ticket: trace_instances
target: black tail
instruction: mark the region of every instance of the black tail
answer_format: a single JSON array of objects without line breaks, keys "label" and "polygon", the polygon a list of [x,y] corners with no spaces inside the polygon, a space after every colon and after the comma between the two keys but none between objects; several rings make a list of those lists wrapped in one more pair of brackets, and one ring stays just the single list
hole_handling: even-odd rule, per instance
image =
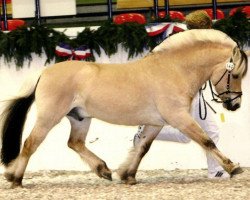
[{"label": "black tail", "polygon": [[24,125],[28,111],[35,98],[35,89],[29,96],[23,97],[18,98],[11,101],[9,105],[4,111],[2,115],[3,119],[2,124],[3,124],[2,133],[2,139],[1,160],[2,164],[6,166],[19,155],[22,139],[22,134]]}]

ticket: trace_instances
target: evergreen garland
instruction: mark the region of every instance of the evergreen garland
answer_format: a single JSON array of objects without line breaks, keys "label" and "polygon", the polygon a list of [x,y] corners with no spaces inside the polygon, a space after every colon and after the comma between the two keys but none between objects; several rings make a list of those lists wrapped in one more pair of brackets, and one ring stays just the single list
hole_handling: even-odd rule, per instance
[{"label": "evergreen garland", "polygon": [[91,57],[86,60],[94,61],[95,59],[93,55],[94,50],[99,56],[101,53],[100,46],[98,41],[96,35],[95,31],[90,29],[91,28],[85,28],[82,32],[77,35],[76,39],[72,41],[73,45],[71,46],[76,47],[80,45],[78,44],[83,45],[83,44],[89,47],[92,55]]},{"label": "evergreen garland", "polygon": [[[37,25],[29,27],[22,27],[7,33],[0,31],[0,56],[3,56],[5,61],[8,62],[14,61],[17,67],[22,67],[25,60],[32,61],[32,53],[41,56],[44,52],[47,58],[46,62],[48,63],[55,59],[57,63],[68,58],[57,57],[55,53],[55,47],[61,42],[67,43],[73,47],[71,48],[76,48],[82,45],[87,45],[90,49],[93,55],[94,50],[99,56],[101,52],[101,48],[103,48],[107,55],[110,56],[116,53],[118,49],[118,45],[121,44],[124,49],[128,52],[128,59],[141,53],[146,49],[150,50],[156,46],[159,41],[159,37],[149,37],[145,29],[144,25],[133,23],[126,23],[121,25],[117,25],[108,21],[107,23],[101,26],[96,30],[92,30],[89,28],[85,28],[81,33],[80,31],[75,39],[69,39],[63,32],[59,32],[47,27]],[[213,28],[220,30],[226,33],[241,45],[245,44],[250,37],[250,24],[245,14],[238,12],[234,15],[218,21],[213,26]],[[95,60],[93,56],[87,59],[90,60]]]},{"label": "evergreen garland", "polygon": [[119,25],[118,25],[111,23],[107,23],[99,28],[95,33],[95,37],[97,38],[98,43],[104,50],[108,56],[112,56],[111,55],[116,53],[117,51],[118,45],[120,44],[124,47],[127,52],[128,50],[128,58],[130,58],[143,52],[144,49],[152,49],[155,45],[154,43],[148,35],[145,29],[145,26],[143,25],[138,24],[134,23],[126,23]]},{"label": "evergreen garland", "polygon": [[237,10],[235,14],[226,18],[219,20],[213,24],[213,28],[221,31],[224,32],[234,40],[238,43],[239,46],[243,47],[243,45],[247,43],[250,38],[250,23],[248,19],[247,18],[245,13],[241,12],[241,10]]}]

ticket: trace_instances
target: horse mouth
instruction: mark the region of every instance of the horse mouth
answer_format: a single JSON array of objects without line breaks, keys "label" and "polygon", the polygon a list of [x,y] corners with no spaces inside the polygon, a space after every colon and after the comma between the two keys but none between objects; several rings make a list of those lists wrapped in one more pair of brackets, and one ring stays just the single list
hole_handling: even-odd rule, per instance
[{"label": "horse mouth", "polygon": [[239,107],[240,109],[240,104],[239,103],[233,104],[230,102],[224,102],[223,105],[223,107],[227,109],[227,110],[234,111],[236,111]]}]

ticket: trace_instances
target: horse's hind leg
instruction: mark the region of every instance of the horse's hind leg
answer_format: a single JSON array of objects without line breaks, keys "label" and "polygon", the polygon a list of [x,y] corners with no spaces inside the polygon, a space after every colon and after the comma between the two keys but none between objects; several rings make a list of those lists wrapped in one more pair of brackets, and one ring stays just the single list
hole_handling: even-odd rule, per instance
[{"label": "horse's hind leg", "polygon": [[125,181],[126,184],[130,184],[131,185],[136,184],[136,180],[135,178],[137,170],[141,161],[144,156],[148,151],[153,141],[156,137],[162,128],[161,126],[147,126],[149,125],[145,126],[143,131],[139,142],[131,151],[128,156],[126,161],[120,166],[117,172],[121,179],[121,180]]},{"label": "horse's hind leg", "polygon": [[92,152],[85,146],[85,141],[89,127],[91,122],[91,118],[81,118],[74,116],[76,115],[70,114],[72,115],[67,117],[70,121],[71,125],[71,130],[70,137],[68,141],[68,146],[79,154],[82,159],[83,160],[88,163],[92,171],[93,171],[100,177],[110,180],[112,180],[112,174],[111,172],[104,161],[102,160]]},{"label": "horse's hind leg", "polygon": [[27,139],[25,141],[22,149],[20,154],[18,156],[6,169],[5,176],[8,181],[12,182],[12,188],[19,187],[17,186],[22,186],[22,182],[23,176],[29,160],[31,156],[42,142],[45,138],[50,130],[56,123],[52,123],[52,121],[49,122],[48,120],[44,121],[39,119],[38,118],[33,129],[31,133]]}]

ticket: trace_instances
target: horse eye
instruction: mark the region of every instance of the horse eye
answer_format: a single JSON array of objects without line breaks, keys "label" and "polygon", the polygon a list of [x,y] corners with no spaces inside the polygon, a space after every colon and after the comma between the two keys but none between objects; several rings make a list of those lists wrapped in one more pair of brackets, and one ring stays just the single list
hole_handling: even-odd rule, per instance
[{"label": "horse eye", "polygon": [[237,75],[233,75],[231,76],[235,79],[238,79],[239,76]]}]

